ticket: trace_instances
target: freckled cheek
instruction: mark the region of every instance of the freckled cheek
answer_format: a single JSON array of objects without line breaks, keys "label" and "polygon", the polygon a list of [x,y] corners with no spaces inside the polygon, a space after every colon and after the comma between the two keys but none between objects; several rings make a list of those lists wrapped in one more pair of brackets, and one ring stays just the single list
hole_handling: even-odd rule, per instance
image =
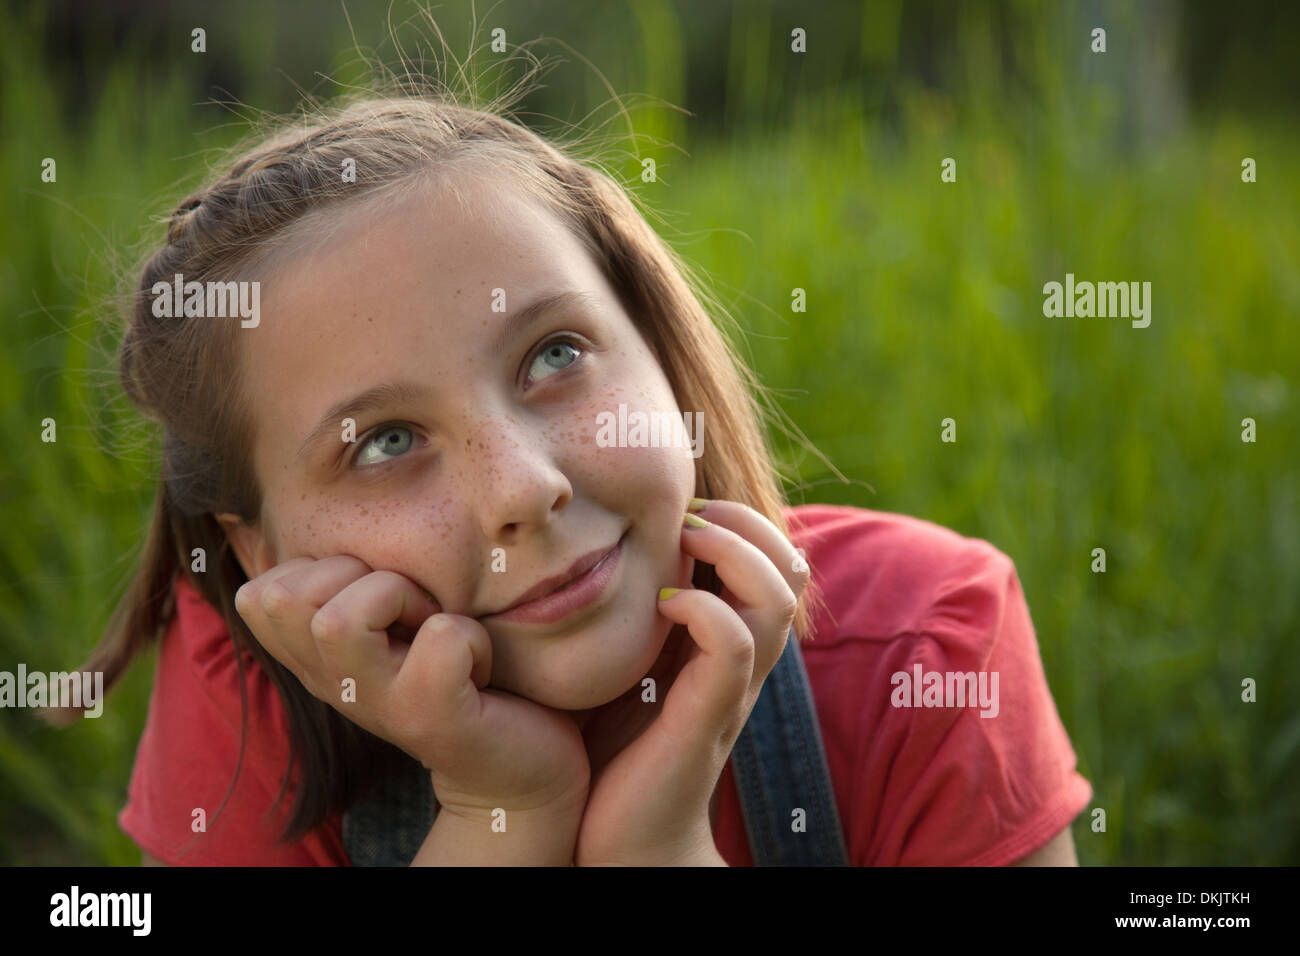
[{"label": "freckled cheek", "polygon": [[[617,426],[607,430],[600,439],[602,415],[617,418],[619,389],[614,389],[614,401],[591,401],[575,407],[562,424],[553,425],[552,439],[560,449],[561,466],[575,487],[575,493],[599,502],[611,511],[628,515],[672,520],[679,507],[683,509],[694,488],[694,465],[690,455],[681,448],[621,446],[617,442]],[[629,409],[652,407],[645,404],[629,405]]]},{"label": "freckled cheek", "polygon": [[[600,417],[612,407],[617,408],[617,388],[593,394],[586,400],[572,404],[550,422],[545,433],[563,467],[580,475],[609,468],[611,464],[603,453],[609,450],[597,446]],[[613,477],[614,472],[610,472],[604,477]]]},{"label": "freckled cheek", "polygon": [[[678,481],[683,470],[692,473],[688,483],[693,484],[694,465],[685,466],[676,457],[672,449],[625,447],[609,444],[609,438],[617,439],[620,418],[628,423],[629,431],[635,414],[677,418],[680,414],[670,386],[660,373],[646,374],[644,364],[631,363],[608,373],[604,386],[593,388],[587,400],[574,404],[566,413],[562,425],[552,433],[569,444],[574,452],[591,455],[596,464],[604,463],[633,478],[639,473],[650,479],[662,481],[665,476],[675,476]],[[647,352],[645,362],[653,363],[653,359]]]},{"label": "freckled cheek", "polygon": [[459,553],[453,542],[454,529],[444,516],[417,509],[403,508],[380,501],[342,503],[337,498],[311,501],[311,506],[291,509],[277,521],[283,551],[279,560],[302,556],[318,559],[343,554],[354,556],[375,569],[393,570],[406,575],[426,587],[437,587],[459,572],[447,566],[447,554]]}]

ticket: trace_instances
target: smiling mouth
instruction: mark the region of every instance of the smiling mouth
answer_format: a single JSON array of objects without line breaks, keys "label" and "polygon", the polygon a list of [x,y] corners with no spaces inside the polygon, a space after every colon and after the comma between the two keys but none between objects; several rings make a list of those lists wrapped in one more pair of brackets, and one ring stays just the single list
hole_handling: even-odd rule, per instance
[{"label": "smiling mouth", "polygon": [[526,592],[509,607],[484,617],[502,620],[538,623],[552,623],[590,605],[603,593],[619,566],[625,534],[609,549],[592,551],[580,558],[563,574],[544,580]]}]

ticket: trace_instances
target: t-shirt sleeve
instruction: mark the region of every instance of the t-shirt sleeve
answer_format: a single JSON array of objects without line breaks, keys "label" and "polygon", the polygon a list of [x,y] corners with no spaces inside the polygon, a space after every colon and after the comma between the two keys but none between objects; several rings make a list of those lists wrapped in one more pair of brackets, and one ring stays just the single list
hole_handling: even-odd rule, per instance
[{"label": "t-shirt sleeve", "polygon": [[120,827],[143,851],[171,866],[254,866],[347,865],[335,817],[295,843],[278,843],[293,795],[292,786],[272,812],[289,755],[287,721],[276,688],[250,655],[244,654],[245,683],[248,691],[248,724],[242,764],[236,779],[241,737],[241,709],[235,648],[222,618],[181,578],[177,586],[177,613],[159,649],[147,720],[137,750],[126,805],[117,817]]},{"label": "t-shirt sleeve", "polygon": [[869,695],[876,703],[860,711],[866,752],[859,760],[855,794],[879,812],[865,851],[866,865],[1007,865],[1035,851],[1070,824],[1092,797],[1091,785],[1076,771],[1076,758],[1047,683],[1030,614],[1013,561],[987,542],[962,538],[963,545],[935,578],[935,592],[914,627],[884,643],[871,679],[881,693]]}]

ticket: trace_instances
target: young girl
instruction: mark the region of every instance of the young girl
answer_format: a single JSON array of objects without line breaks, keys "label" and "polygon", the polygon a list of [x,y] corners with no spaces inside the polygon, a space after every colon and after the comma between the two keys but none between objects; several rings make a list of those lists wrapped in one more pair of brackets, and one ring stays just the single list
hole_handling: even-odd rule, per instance
[{"label": "young girl", "polygon": [[[500,115],[437,97],[369,98],[268,138],[179,206],[141,277],[119,363],[128,396],[164,429],[164,467],[143,565],[90,663],[111,684],[147,642],[163,634],[150,708],[120,824],[150,862],[171,865],[342,865],[386,860],[373,845],[417,835],[395,859],[416,864],[752,865],[759,834],[845,847],[850,865],[1074,863],[1069,824],[1091,798],[1045,681],[1030,617],[1012,561],[990,545],[909,517],[839,506],[785,506],[764,438],[754,379],[716,329],[680,262],[612,180]],[[776,733],[757,733],[758,704],[796,714],[805,672],[814,717],[794,732],[786,794],[755,798],[754,766],[770,768]],[[697,442],[653,440],[635,424],[690,415]],[[253,309],[209,314],[211,286]],[[159,304],[193,281],[210,295]],[[828,812],[809,813],[823,772]],[[436,798],[435,812],[419,812],[417,784]],[[748,738],[754,759],[729,759]]]}]

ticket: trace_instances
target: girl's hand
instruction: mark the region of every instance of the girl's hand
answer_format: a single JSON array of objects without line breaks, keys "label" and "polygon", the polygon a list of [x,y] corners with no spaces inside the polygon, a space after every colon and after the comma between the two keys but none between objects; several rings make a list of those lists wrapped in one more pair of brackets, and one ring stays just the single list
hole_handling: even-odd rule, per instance
[{"label": "girl's hand", "polygon": [[[661,684],[662,710],[642,733],[595,771],[575,850],[576,865],[683,865],[718,861],[709,819],[709,802],[730,752],[755,703],[763,683],[783,651],[809,571],[801,556],[773,524],[749,507],[730,501],[711,501],[702,512],[710,524],[704,527],[683,526],[682,551],[715,567],[724,586],[720,597],[701,590],[682,590],[659,602],[659,612],[687,629],[668,674],[676,674],[665,694]],[[625,735],[629,721],[628,706],[656,707],[629,697],[619,700],[620,708],[594,713],[583,730],[590,750],[608,750],[608,737]]]},{"label": "girl's hand", "polygon": [[[299,678],[305,688],[356,724],[403,750],[429,768],[440,809],[489,826],[494,808],[523,811],[570,809],[579,814],[588,790],[589,766],[581,734],[569,715],[502,691],[484,689],[491,676],[492,656],[489,636],[478,620],[446,613],[412,580],[391,571],[373,571],[356,557],[339,555],[321,559],[297,558],[284,562],[243,586],[235,596],[236,609],[265,649]],[[408,641],[389,636],[393,634],[414,634]]]}]

